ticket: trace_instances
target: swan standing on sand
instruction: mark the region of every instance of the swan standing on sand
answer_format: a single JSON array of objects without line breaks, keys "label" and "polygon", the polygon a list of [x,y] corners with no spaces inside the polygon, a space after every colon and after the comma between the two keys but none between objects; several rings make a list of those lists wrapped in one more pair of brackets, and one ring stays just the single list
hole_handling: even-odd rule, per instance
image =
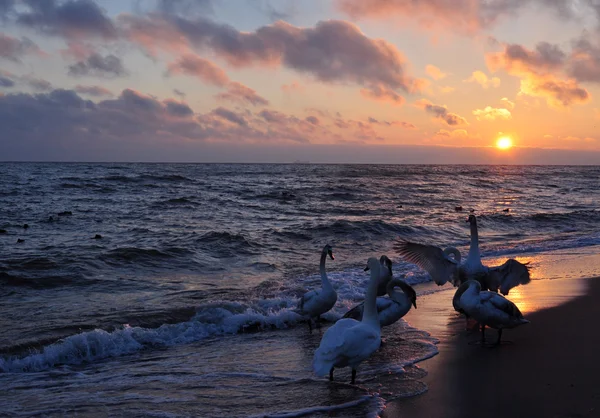
[{"label": "swan standing on sand", "polygon": [[335,259],[333,255],[331,246],[327,243],[322,250],[320,261],[320,271],[322,288],[313,290],[306,293],[302,296],[295,311],[301,315],[308,317],[308,321],[309,329],[312,330],[312,322],[313,318],[319,319],[321,314],[328,312],[335,304],[337,300],[337,294],[333,288],[326,274],[325,267],[325,262],[328,255],[333,260]]},{"label": "swan standing on sand", "polygon": [[[379,321],[381,327],[388,326],[394,323],[407,314],[412,305],[417,309],[416,300],[417,295],[415,291],[412,287],[402,280],[398,279],[394,279],[388,282],[387,288],[388,298],[384,297],[377,297],[376,303]],[[361,321],[364,308],[364,301],[348,311],[343,318],[350,318]],[[402,293],[395,290],[396,286],[401,287]]]},{"label": "swan standing on sand", "polygon": [[488,326],[498,330],[498,338],[495,344],[499,345],[501,341],[502,331],[506,328],[513,328],[523,324],[530,323],[524,317],[516,305],[501,295],[497,293],[489,291],[481,291],[481,286],[479,282],[474,280],[468,280],[459,287],[457,292],[459,299],[459,304],[466,314],[472,317],[481,324],[481,340],[482,346],[485,342],[485,327]]},{"label": "swan standing on sand", "polygon": [[424,269],[429,273],[436,284],[441,285],[450,280],[456,287],[467,280],[477,280],[485,290],[499,291],[506,296],[512,288],[521,284],[526,284],[530,282],[530,274],[527,265],[512,259],[507,260],[503,265],[492,268],[482,265],[479,249],[477,223],[474,215],[470,215],[468,219],[471,231],[471,241],[467,259],[461,265],[461,256],[459,251],[453,246],[442,251],[439,247],[414,243],[402,240],[397,243],[395,248],[404,259],[415,264]]},{"label": "swan standing on sand", "polygon": [[351,384],[355,383],[357,367],[380,347],[381,341],[380,322],[377,314],[376,301],[376,295],[381,265],[377,259],[373,257],[368,259],[367,270],[371,270],[370,280],[367,288],[364,305],[364,313],[361,322],[354,319],[346,318],[339,320],[325,332],[319,347],[315,353],[313,361],[313,369],[318,376],[325,376],[328,372],[330,381],[333,381],[334,367],[351,367],[352,371]]}]

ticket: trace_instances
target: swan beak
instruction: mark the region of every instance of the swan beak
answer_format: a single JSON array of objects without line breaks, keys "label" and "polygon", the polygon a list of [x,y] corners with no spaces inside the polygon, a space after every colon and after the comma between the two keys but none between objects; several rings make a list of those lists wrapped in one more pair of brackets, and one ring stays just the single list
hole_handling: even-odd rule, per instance
[{"label": "swan beak", "polygon": [[335,260],[335,258],[332,252],[333,251],[328,251],[328,254],[331,260]]},{"label": "swan beak", "polygon": [[416,310],[417,308],[416,300],[413,300],[412,302],[412,306],[413,305]]}]

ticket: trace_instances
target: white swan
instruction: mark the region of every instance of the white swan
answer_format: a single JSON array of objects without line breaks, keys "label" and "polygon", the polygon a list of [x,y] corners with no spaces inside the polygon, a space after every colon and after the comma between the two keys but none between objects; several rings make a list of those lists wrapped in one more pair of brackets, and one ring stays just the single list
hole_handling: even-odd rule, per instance
[{"label": "white swan", "polygon": [[378,260],[372,257],[368,259],[367,269],[371,269],[370,280],[367,288],[364,305],[364,315],[360,322],[354,319],[346,318],[339,320],[325,332],[319,347],[314,354],[313,369],[318,376],[325,376],[329,372],[329,379],[333,380],[334,367],[351,367],[352,371],[351,383],[355,384],[356,369],[362,361],[366,359],[380,347],[381,340],[380,325],[376,307],[376,294],[381,265]]},{"label": "white swan", "polygon": [[329,256],[333,260],[335,259],[333,255],[331,246],[327,243],[322,250],[320,261],[320,271],[322,288],[313,290],[305,293],[301,298],[295,311],[303,316],[308,317],[308,325],[312,331],[312,322],[313,318],[319,319],[320,315],[330,310],[335,304],[337,300],[337,294],[326,275],[325,266],[326,257]]},{"label": "white swan", "polygon": [[[412,287],[402,280],[398,279],[394,279],[388,282],[387,288],[388,298],[384,297],[377,297],[376,302],[379,321],[381,327],[388,326],[394,323],[404,316],[410,309],[412,304],[417,309],[416,300],[416,292]],[[347,312],[343,318],[350,318],[358,320],[362,320],[364,305],[364,301]],[[402,293],[395,290],[396,286],[401,287]]]},{"label": "white swan", "polygon": [[377,292],[377,296],[381,296],[385,295],[387,291],[387,287],[388,283],[392,280],[392,262],[386,255],[382,255],[379,261],[381,266]]},{"label": "white swan", "polygon": [[402,240],[395,244],[395,248],[404,259],[415,264],[424,269],[429,273],[436,284],[442,285],[449,281],[457,286],[468,280],[478,280],[485,290],[499,291],[506,296],[512,288],[521,284],[526,284],[530,282],[530,274],[527,265],[512,259],[507,260],[503,265],[495,267],[487,267],[481,262],[476,217],[470,214],[468,220],[471,230],[471,242],[467,259],[461,264],[461,254],[456,248],[450,247],[442,251],[439,247],[414,243]]},{"label": "white swan", "polygon": [[481,343],[485,344],[485,325],[498,330],[498,338],[495,345],[500,344],[501,340],[502,330],[506,328],[513,328],[523,324],[530,323],[524,317],[516,305],[501,295],[497,293],[489,291],[481,291],[481,286],[479,282],[474,280],[467,280],[458,289],[460,307],[468,315],[472,317],[481,324]]}]

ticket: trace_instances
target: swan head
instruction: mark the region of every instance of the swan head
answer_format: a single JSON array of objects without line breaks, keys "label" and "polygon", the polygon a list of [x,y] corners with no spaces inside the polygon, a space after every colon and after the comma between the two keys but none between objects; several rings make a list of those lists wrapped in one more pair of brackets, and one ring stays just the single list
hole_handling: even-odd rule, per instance
[{"label": "swan head", "polygon": [[333,254],[331,245],[327,244],[328,245],[325,245],[323,249],[322,254],[327,255],[329,255],[330,259],[333,260],[335,259]]},{"label": "swan head", "polygon": [[476,216],[472,214],[470,215],[469,215],[466,222],[473,226],[475,226],[477,225]]},{"label": "swan head", "polygon": [[471,286],[476,287],[477,291],[481,291],[481,284],[476,280],[472,280],[472,279],[464,282],[459,286],[456,293],[460,295],[470,288]]},{"label": "swan head", "polygon": [[365,267],[364,271],[371,271],[371,275],[377,277],[379,274],[380,266],[380,262],[374,257],[370,257],[367,262],[367,266]]},{"label": "swan head", "polygon": [[392,262],[386,255],[382,255],[379,260],[380,264],[386,267],[389,272],[390,277],[392,274]]},{"label": "swan head", "polygon": [[393,288],[396,286],[400,287],[404,294],[408,297],[415,309],[417,308],[416,302],[417,296],[416,292],[413,287],[404,281],[399,279],[393,279],[388,285],[388,293],[391,296]]}]

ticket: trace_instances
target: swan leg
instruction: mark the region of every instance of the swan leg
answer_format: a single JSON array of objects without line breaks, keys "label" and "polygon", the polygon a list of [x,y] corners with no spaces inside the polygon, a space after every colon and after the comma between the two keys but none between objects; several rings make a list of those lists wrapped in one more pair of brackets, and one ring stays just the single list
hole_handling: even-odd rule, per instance
[{"label": "swan leg", "polygon": [[498,338],[495,345],[500,345],[501,343],[501,338],[503,329],[501,328],[499,328],[498,331]]},{"label": "swan leg", "polygon": [[483,324],[481,324],[481,345],[483,346],[485,343],[485,325]]},{"label": "swan leg", "polygon": [[356,370],[354,369],[352,369],[352,373],[351,384],[355,384],[356,372]]},{"label": "swan leg", "polygon": [[334,368],[333,366],[330,370],[329,375],[329,380],[332,381],[333,381],[333,378]]}]

